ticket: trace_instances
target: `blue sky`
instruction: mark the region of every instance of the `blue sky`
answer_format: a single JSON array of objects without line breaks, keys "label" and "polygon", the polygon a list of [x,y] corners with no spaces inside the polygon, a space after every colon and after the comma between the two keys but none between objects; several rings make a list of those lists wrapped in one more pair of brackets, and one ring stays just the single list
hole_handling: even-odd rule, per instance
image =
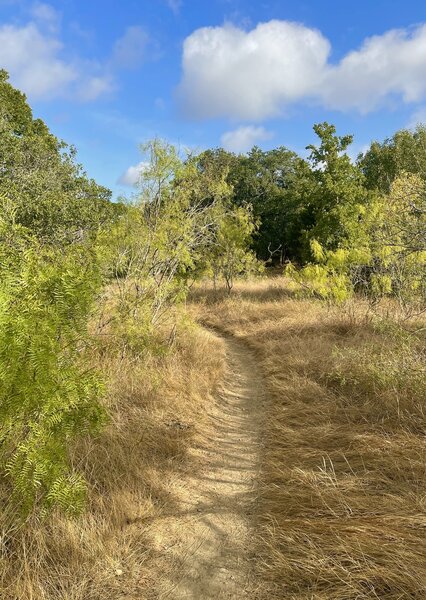
[{"label": "blue sky", "polygon": [[42,117],[56,135],[77,146],[79,158],[91,177],[114,190],[114,195],[131,192],[130,184],[142,159],[137,146],[145,140],[158,135],[183,146],[199,149],[223,145],[230,150],[245,152],[254,142],[264,148],[284,145],[300,152],[313,141],[312,124],[325,120],[335,123],[339,132],[355,134],[354,155],[373,139],[383,139],[398,129],[426,119],[426,9],[423,2],[382,0],[350,2],[330,0],[282,1],[228,0],[120,0],[52,1],[0,0],[0,65],[10,72],[12,82],[26,92],[36,116]]}]

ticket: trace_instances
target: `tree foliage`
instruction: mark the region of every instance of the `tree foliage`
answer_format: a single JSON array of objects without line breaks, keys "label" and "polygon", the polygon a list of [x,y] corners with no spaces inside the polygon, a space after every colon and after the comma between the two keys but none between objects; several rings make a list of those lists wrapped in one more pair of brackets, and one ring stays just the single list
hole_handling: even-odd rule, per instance
[{"label": "tree foliage", "polygon": [[87,177],[82,168],[76,161],[76,150],[54,137],[41,119],[35,119],[24,95],[9,84],[6,71],[0,71],[0,196],[13,207],[16,222],[30,229],[42,241],[71,241],[76,238],[95,233],[101,226],[112,220],[121,207],[110,202],[111,192]]},{"label": "tree foliage", "polygon": [[253,215],[259,224],[253,236],[252,247],[260,259],[266,260],[279,257],[293,257],[299,253],[299,231],[304,215],[300,212],[301,200],[304,194],[306,179],[310,174],[306,162],[284,146],[267,152],[255,147],[245,156],[237,156],[221,149],[205,151],[199,158],[201,164],[225,173],[226,179],[232,189],[232,201],[235,205],[245,207],[248,203],[252,207]]},{"label": "tree foliage", "polygon": [[358,166],[364,175],[367,188],[379,191],[384,194],[388,194],[395,179],[404,173],[418,174],[422,179],[426,179],[426,126],[418,125],[414,130],[403,129],[397,132],[390,138],[381,143],[376,141],[372,143],[369,149],[358,157]]},{"label": "tree foliage", "polygon": [[90,250],[83,245],[69,246],[66,252],[61,248],[43,246],[23,228],[2,218],[0,222],[0,276],[2,283],[0,297],[0,460],[4,470],[13,485],[13,498],[25,514],[36,504],[48,509],[57,504],[67,512],[78,512],[82,507],[85,488],[83,480],[69,465],[69,452],[76,438],[98,430],[104,419],[104,413],[97,401],[103,389],[99,375],[88,369],[83,357],[87,338],[87,323],[100,281]]},{"label": "tree foliage", "polygon": [[[260,261],[287,263],[286,272],[305,292],[340,302],[359,291],[374,300],[392,295],[404,307],[424,308],[426,289],[426,128],[399,132],[382,144],[376,143],[354,163],[347,154],[352,135],[337,136],[335,127],[325,122],[314,126],[319,142],[310,146],[307,160],[283,146],[267,152],[255,147],[246,155],[236,155],[217,148],[197,155],[185,154],[169,143],[156,139],[142,146],[144,160],[137,193],[128,204],[110,202],[111,192],[89,179],[76,160],[75,150],[56,138],[39,118],[35,120],[23,94],[9,84],[6,72],[0,71],[0,364],[0,467],[16,501],[27,515],[34,506],[45,510],[58,506],[73,514],[83,507],[85,483],[70,461],[71,450],[79,436],[98,432],[106,418],[101,402],[103,386],[100,376],[91,370],[87,357],[88,325],[97,305],[100,327],[106,327],[121,351],[142,352],[171,308],[184,299],[193,282],[205,276],[224,281],[230,292],[236,277],[259,269]],[[109,312],[104,320],[100,298],[104,289]]]},{"label": "tree foliage", "polygon": [[103,388],[100,377],[89,368],[86,357],[87,326],[101,283],[94,245],[98,231],[116,218],[120,211],[110,203],[110,192],[87,178],[79,165],[75,163],[75,151],[56,139],[41,120],[34,118],[24,96],[7,82],[7,73],[0,71],[0,78],[0,318],[0,463],[12,490],[12,497],[26,515],[37,505],[46,509],[57,505],[69,512],[78,512],[82,507],[85,486],[81,477],[72,467],[69,456],[75,441],[79,436],[97,431],[105,418],[99,403]]},{"label": "tree foliage", "polygon": [[115,326],[121,330],[127,343],[129,332],[136,329],[128,323],[135,323],[141,343],[167,314],[169,307],[185,297],[189,287],[194,280],[210,273],[223,277],[229,288],[235,275],[245,271],[254,257],[248,250],[254,226],[251,211],[246,207],[235,207],[230,202],[231,189],[225,178],[225,171],[213,169],[209,163],[201,167],[198,157],[189,155],[181,156],[176,147],[157,139],[142,146],[146,167],[140,172],[139,191],[126,214],[105,236],[105,246],[102,251],[116,280],[119,293],[118,311]]}]

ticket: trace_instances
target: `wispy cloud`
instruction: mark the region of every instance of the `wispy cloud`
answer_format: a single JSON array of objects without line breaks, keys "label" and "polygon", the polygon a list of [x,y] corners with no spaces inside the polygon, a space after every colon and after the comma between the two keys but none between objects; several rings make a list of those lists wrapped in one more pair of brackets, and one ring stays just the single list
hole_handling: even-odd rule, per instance
[{"label": "wispy cloud", "polygon": [[182,0],[166,0],[166,2],[169,7],[174,13],[176,15],[180,12],[182,5]]},{"label": "wispy cloud", "polygon": [[413,129],[418,125],[426,124],[426,106],[421,106],[417,108],[417,109],[411,116],[407,125],[408,128]]},{"label": "wispy cloud", "polygon": [[145,29],[139,26],[132,26],[127,28],[123,36],[116,41],[114,46],[111,60],[114,67],[126,69],[131,69],[139,67],[145,59],[146,51],[149,41],[149,36]]},{"label": "wispy cloud", "polygon": [[31,13],[34,19],[40,26],[44,26],[48,31],[52,33],[56,33],[59,31],[61,22],[61,14],[54,8],[48,4],[37,2],[32,8]]},{"label": "wispy cloud", "polygon": [[121,38],[115,42],[109,58],[102,60],[77,55],[69,50],[62,41],[61,14],[49,4],[38,2],[32,6],[29,21],[21,23],[0,24],[1,66],[9,71],[12,83],[21,89],[33,99],[49,100],[60,97],[86,102],[93,101],[114,91],[118,85],[117,80],[121,70],[139,67],[145,57],[145,52],[149,37],[145,30],[139,26],[128,27]]}]

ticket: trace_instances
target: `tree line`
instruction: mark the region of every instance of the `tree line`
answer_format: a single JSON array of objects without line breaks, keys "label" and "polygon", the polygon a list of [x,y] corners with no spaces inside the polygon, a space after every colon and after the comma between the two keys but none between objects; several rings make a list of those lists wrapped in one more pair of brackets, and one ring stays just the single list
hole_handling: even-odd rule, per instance
[{"label": "tree line", "polygon": [[413,302],[423,304],[425,296],[426,238],[426,128],[420,124],[415,130],[402,130],[383,142],[375,142],[353,162],[347,151],[354,138],[350,135],[338,136],[333,125],[323,123],[313,126],[319,143],[307,146],[308,155],[305,159],[283,146],[266,152],[255,146],[247,155],[235,155],[220,148],[206,151],[199,157],[201,168],[212,168],[226,173],[226,179],[232,188],[232,202],[237,206],[250,205],[257,226],[251,246],[260,260],[287,265],[286,273],[313,294],[343,300],[353,293],[362,292],[374,299],[384,296],[397,297],[402,304],[407,306]]}]

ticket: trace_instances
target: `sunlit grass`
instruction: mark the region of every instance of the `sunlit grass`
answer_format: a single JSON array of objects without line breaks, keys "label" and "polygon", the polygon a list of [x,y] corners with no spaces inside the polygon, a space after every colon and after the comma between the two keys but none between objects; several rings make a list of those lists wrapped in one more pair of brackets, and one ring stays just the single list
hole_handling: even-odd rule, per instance
[{"label": "sunlit grass", "polygon": [[317,301],[296,299],[290,294],[286,280],[277,278],[237,284],[233,297],[227,298],[206,286],[196,291],[193,310],[202,321],[243,338],[256,354],[267,378],[269,395],[259,487],[258,574],[276,589],[273,598],[337,600],[383,598],[395,600],[426,597],[425,487],[426,483],[426,422],[425,415],[426,385],[424,332],[413,333],[405,322],[405,331],[390,320],[383,322],[361,303],[339,308],[328,307]]}]

